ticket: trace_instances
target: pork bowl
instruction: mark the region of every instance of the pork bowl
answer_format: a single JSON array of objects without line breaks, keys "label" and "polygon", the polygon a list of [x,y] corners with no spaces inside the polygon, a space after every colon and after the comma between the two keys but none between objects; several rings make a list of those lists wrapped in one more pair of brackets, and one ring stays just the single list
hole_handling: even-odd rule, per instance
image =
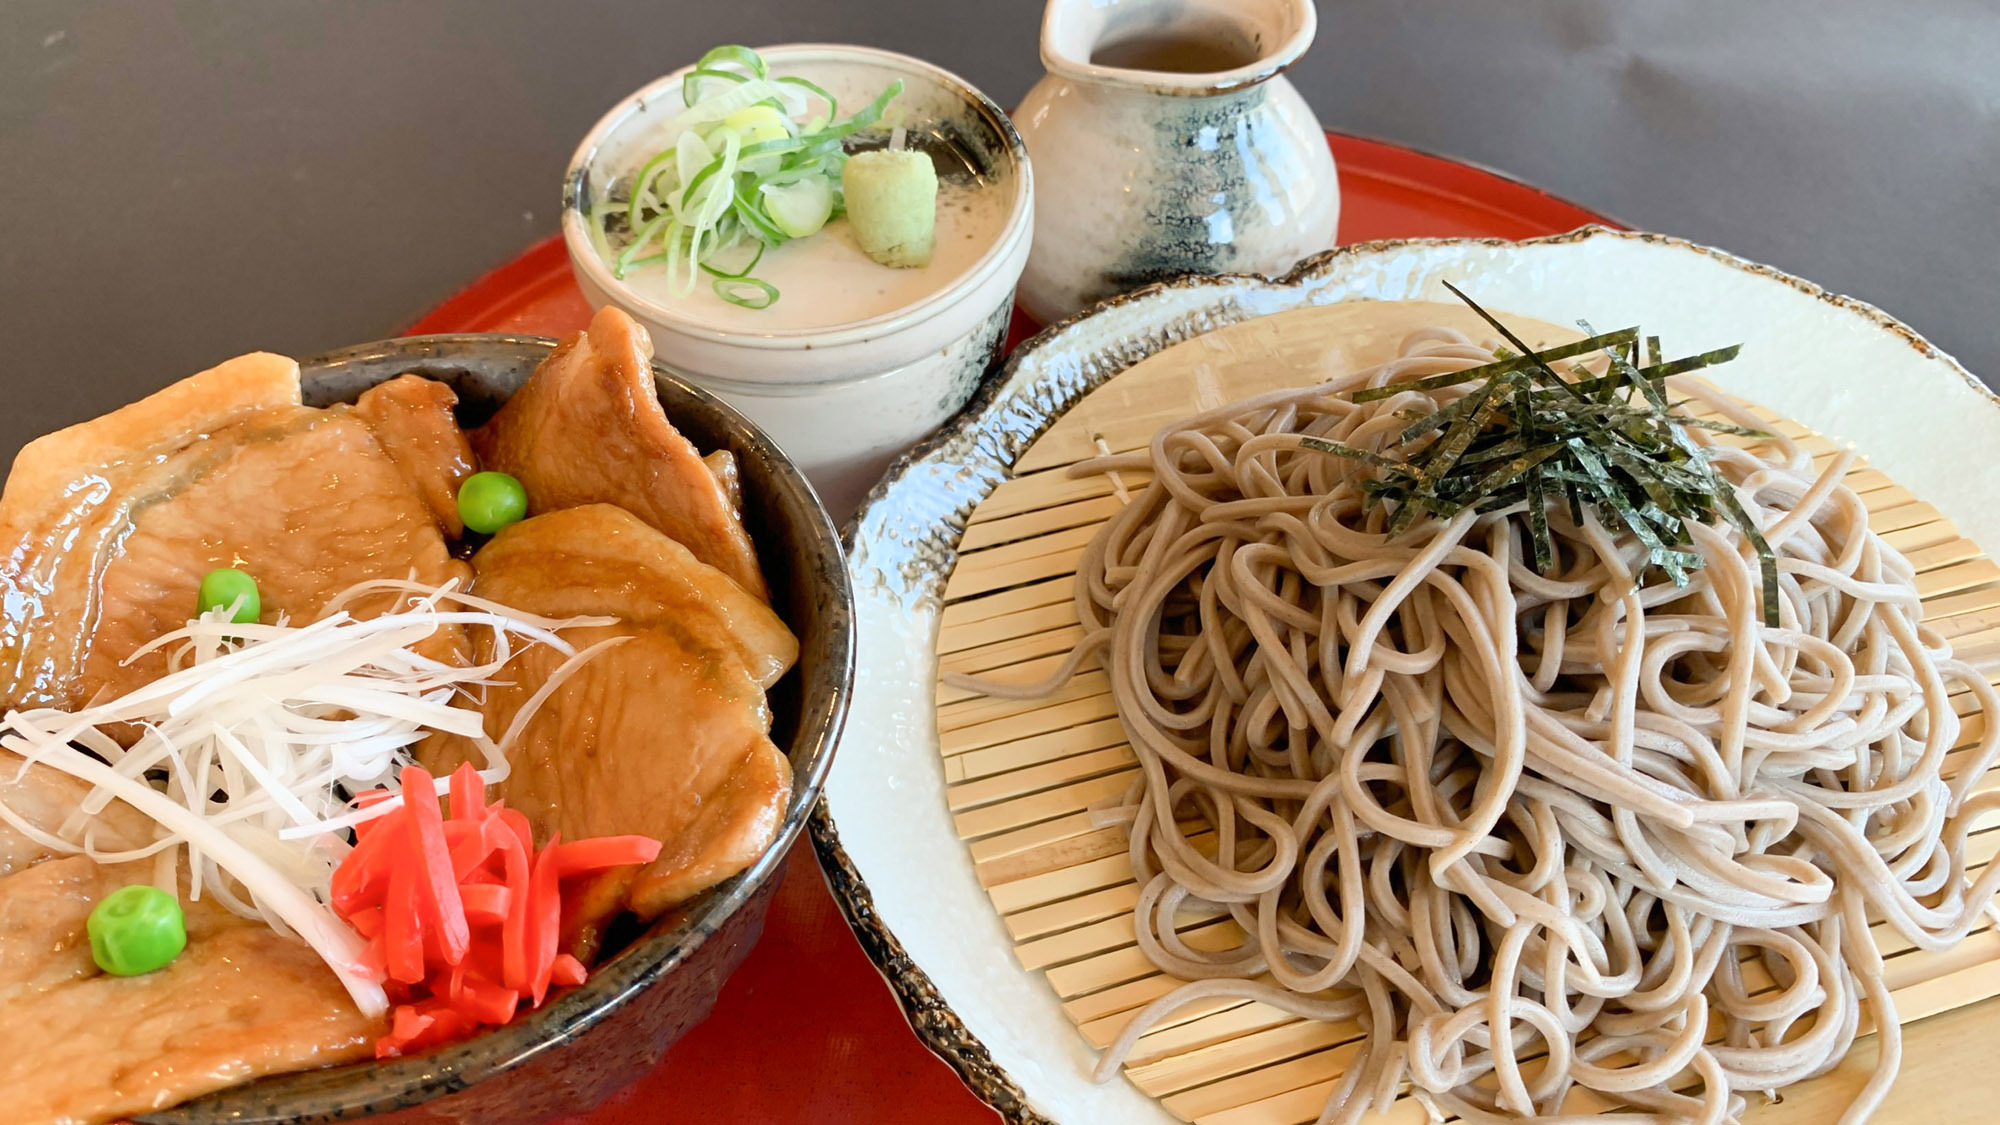
[{"label": "pork bowl", "polygon": [[654,367],[646,331],[613,309],[569,339],[464,334],[388,340],[298,362],[260,352],[231,360],[112,413],[36,440],[16,457],[0,510],[0,1080],[7,1122],[540,1121],[585,1110],[646,1071],[702,1017],[760,932],[781,863],[819,791],[844,716],[852,672],[851,598],[836,533],[810,486],[766,437],[727,405]]}]

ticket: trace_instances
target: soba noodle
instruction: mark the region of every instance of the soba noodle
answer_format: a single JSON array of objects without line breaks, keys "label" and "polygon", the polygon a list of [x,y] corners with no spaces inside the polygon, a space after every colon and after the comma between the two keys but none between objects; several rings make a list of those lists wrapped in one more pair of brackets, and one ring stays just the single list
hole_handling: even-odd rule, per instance
[{"label": "soba noodle", "polygon": [[[1831,1069],[1861,1031],[1864,1004],[1880,1037],[1880,1063],[1844,1120],[1862,1121],[1881,1100],[1898,1067],[1901,1040],[1870,918],[1918,949],[1945,949],[1966,935],[2000,886],[2000,864],[1968,883],[1966,831],[2000,796],[1971,791],[1996,754],[1995,690],[1924,626],[1911,563],[1870,531],[1864,501],[1842,484],[1847,455],[1819,467],[1792,442],[1775,438],[1764,457],[1694,432],[1779,556],[1780,625],[1762,624],[1758,560],[1733,528],[1691,527],[1703,565],[1683,588],[1644,568],[1646,549],[1585,510],[1580,524],[1552,505],[1556,566],[1535,570],[1520,507],[1429,521],[1390,539],[1384,507],[1363,505],[1367,464],[1301,448],[1308,435],[1374,451],[1465,386],[1354,404],[1351,391],[1491,362],[1494,352],[1451,330],[1411,337],[1398,360],[1317,386],[1262,395],[1199,414],[1160,431],[1146,452],[1089,461],[1081,471],[1149,470],[1153,478],[1094,538],[1079,568],[1076,605],[1089,636],[1076,660],[1101,657],[1142,777],[1107,819],[1129,821],[1138,944],[1160,969],[1189,982],[1142,1010],[1103,1056],[1099,1078],[1111,1076],[1140,1036],[1189,1003],[1219,997],[1259,1001],[1300,1016],[1351,1024],[1359,1043],[1319,1120],[1350,1123],[1409,1084],[1438,1107],[1475,1122],[1582,1120],[1570,1095],[1577,1086],[1645,1112],[1618,1120],[1715,1123],[1736,1119],[1746,1090],[1771,1091]],[[1954,689],[1988,717],[1974,746],[1960,749]],[[1222,950],[1189,931],[1226,914],[1249,938]],[[1757,426],[1729,402],[1712,407]]]}]

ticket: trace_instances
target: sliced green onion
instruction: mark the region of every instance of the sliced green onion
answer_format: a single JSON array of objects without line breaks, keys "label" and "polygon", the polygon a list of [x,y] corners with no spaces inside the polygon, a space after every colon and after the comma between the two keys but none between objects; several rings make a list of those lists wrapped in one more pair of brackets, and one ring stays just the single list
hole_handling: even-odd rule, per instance
[{"label": "sliced green onion", "polygon": [[675,158],[675,150],[669,149],[656,155],[642,167],[631,188],[632,195],[627,211],[627,223],[630,230],[637,231],[641,224],[634,220],[638,210],[652,202],[653,198],[651,182],[671,166]]},{"label": "sliced green onion", "polygon": [[816,137],[844,137],[872,127],[880,121],[886,111],[888,103],[903,92],[903,81],[897,78],[870,104],[841,125],[833,126],[819,132]]},{"label": "sliced green onion", "polygon": [[795,137],[782,140],[762,141],[744,145],[741,150],[741,156],[746,159],[754,157],[774,154],[788,157],[806,150],[807,142],[801,138]]},{"label": "sliced green onion", "polygon": [[764,213],[788,236],[794,238],[808,237],[822,229],[833,212],[834,195],[832,186],[824,176],[813,176],[787,184],[763,183],[758,192]]},{"label": "sliced green onion", "polygon": [[778,83],[796,86],[804,89],[817,96],[827,104],[827,111],[824,118],[814,118],[812,125],[801,131],[808,132],[815,132],[829,124],[838,117],[838,101],[832,94],[818,85],[804,78],[796,76],[782,76],[773,80]]},{"label": "sliced green onion", "polygon": [[732,202],[734,212],[739,220],[762,240],[773,244],[785,242],[789,237],[762,211],[757,201],[750,198],[739,188]]},{"label": "sliced green onion", "polygon": [[699,100],[699,84],[702,79],[709,78],[726,80],[739,85],[750,81],[751,77],[734,71],[697,67],[689,72],[683,79],[683,98],[689,105]]},{"label": "sliced green onion", "polygon": [[[841,122],[837,99],[825,88],[800,76],[772,77],[764,60],[750,48],[727,44],[707,51],[682,78],[684,109],[661,128],[668,144],[643,163],[623,199],[601,203],[590,214],[595,245],[620,278],[640,267],[661,267],[674,290],[688,293],[704,272],[720,298],[746,308],[764,308],[777,299],[778,289],[750,276],[769,247],[814,234],[845,209],[840,177],[847,157],[842,139],[879,124],[904,84],[895,80],[858,113]],[[747,263],[734,268],[715,264],[718,256],[731,253],[751,242]],[[624,230],[613,231],[607,221],[616,212],[625,215]],[[825,105],[824,115],[816,112],[813,97]]]},{"label": "sliced green onion", "polygon": [[700,268],[715,278],[723,280],[744,280],[760,261],[767,246],[762,240],[751,239],[755,249],[750,259],[743,267],[733,272],[726,272],[717,268],[706,262],[700,263]]},{"label": "sliced green onion", "polygon": [[719,155],[698,170],[688,181],[682,196],[682,208],[686,209],[686,201],[690,199],[713,177],[722,171],[725,165],[725,157]]},{"label": "sliced green onion", "polygon": [[723,45],[711,49],[696,62],[697,69],[732,63],[742,66],[751,74],[758,78],[768,78],[768,66],[756,51],[740,45]]},{"label": "sliced green onion", "polygon": [[[723,45],[715,48],[703,55],[684,78],[682,88],[684,105],[692,107],[700,101],[700,83],[703,78],[719,78],[741,84],[754,79],[765,79],[769,72],[761,57],[748,48],[736,45]],[[723,68],[731,64],[739,66],[742,70],[729,70]]]},{"label": "sliced green onion", "polygon": [[733,113],[775,97],[778,87],[766,79],[754,79],[733,87],[722,93],[709,96],[687,109],[666,123],[661,131],[673,143],[690,131],[700,129],[719,121]]},{"label": "sliced green onion", "polygon": [[[638,252],[644,249],[646,245],[664,229],[675,222],[675,216],[669,212],[664,212],[644,225],[639,231],[632,242],[617,258],[613,274],[622,279],[635,263]],[[668,241],[670,245],[677,240],[670,237]]]},{"label": "sliced green onion", "polygon": [[[823,162],[845,162],[845,153],[839,136],[824,130],[805,138],[801,138],[801,148],[797,156],[801,167],[810,164],[817,165]],[[837,166],[829,171],[837,172]]]},{"label": "sliced green onion", "polygon": [[714,290],[720,298],[733,304],[752,309],[765,309],[779,298],[779,291],[772,285],[759,279],[749,278],[725,279],[713,281]]}]

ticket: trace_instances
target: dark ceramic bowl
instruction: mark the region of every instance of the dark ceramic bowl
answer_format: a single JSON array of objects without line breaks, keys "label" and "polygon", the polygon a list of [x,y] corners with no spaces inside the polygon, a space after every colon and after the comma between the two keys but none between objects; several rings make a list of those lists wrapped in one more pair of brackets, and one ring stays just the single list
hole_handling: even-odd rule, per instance
[{"label": "dark ceramic bowl", "polygon": [[[728,405],[656,367],[656,390],[670,420],[703,452],[727,448],[738,462],[745,519],[773,593],[773,605],[801,638],[800,662],[770,693],[774,742],[787,750],[794,774],[792,799],[775,844],[752,867],[657,921],[590,974],[587,982],[506,1026],[457,1045],[403,1059],[290,1074],[223,1091],[140,1119],[145,1122],[203,1125],[330,1121],[532,1123],[587,1110],[655,1066],[672,1043],[708,1015],[723,983],[759,936],[783,860],[817,799],[846,713],[853,663],[852,599],[838,536],[811,486],[768,438]],[[545,337],[467,334],[413,337],[363,345],[301,361],[305,400],[315,406],[351,401],[366,388],[412,371],[448,383],[458,394],[461,425],[479,424],[517,389],[557,342]]]}]

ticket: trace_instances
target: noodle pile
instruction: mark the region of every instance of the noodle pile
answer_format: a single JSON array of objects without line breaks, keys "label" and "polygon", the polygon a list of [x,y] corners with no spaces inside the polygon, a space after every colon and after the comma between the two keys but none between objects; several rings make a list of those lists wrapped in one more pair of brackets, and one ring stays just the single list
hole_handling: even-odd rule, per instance
[{"label": "noodle pile", "polygon": [[[1160,969],[1189,982],[1140,1012],[1103,1058],[1099,1078],[1110,1076],[1141,1034],[1192,1001],[1237,997],[1353,1027],[1360,1044],[1319,1120],[1351,1123],[1404,1088],[1472,1122],[1560,1120],[1576,1087],[1647,1112],[1621,1121],[1732,1122],[1750,1090],[1770,1092],[1832,1068],[1856,1038],[1865,1004],[1880,1035],[1880,1064],[1844,1120],[1861,1121],[1880,1102],[1899,1065],[1900,1038],[1870,917],[1922,950],[1948,948],[1974,927],[2000,884],[1999,864],[1968,885],[1965,834],[2000,797],[1970,790],[1995,757],[1998,724],[1961,750],[1952,691],[1992,717],[1996,692],[1921,621],[1912,565],[1870,531],[1864,501],[1841,483],[1849,456],[1824,466],[1781,437],[1760,456],[1691,430],[1778,556],[1781,624],[1763,625],[1758,560],[1732,527],[1690,526],[1703,565],[1680,587],[1662,577],[1630,534],[1550,504],[1556,565],[1535,570],[1521,506],[1428,519],[1392,539],[1385,506],[1363,504],[1369,464],[1301,447],[1308,436],[1381,451],[1410,421],[1467,393],[1464,385],[1354,404],[1353,391],[1493,362],[1493,351],[1447,329],[1412,336],[1399,359],[1319,386],[1262,395],[1189,418],[1157,434],[1149,451],[1086,462],[1083,471],[1150,470],[1152,481],[1096,535],[1080,565],[1076,601],[1088,637],[1072,662],[1100,653],[1143,778],[1105,819],[1130,821],[1139,945]],[[1250,937],[1218,951],[1183,932],[1227,913]],[[1709,405],[1750,426],[1758,420],[1712,399]]]}]

